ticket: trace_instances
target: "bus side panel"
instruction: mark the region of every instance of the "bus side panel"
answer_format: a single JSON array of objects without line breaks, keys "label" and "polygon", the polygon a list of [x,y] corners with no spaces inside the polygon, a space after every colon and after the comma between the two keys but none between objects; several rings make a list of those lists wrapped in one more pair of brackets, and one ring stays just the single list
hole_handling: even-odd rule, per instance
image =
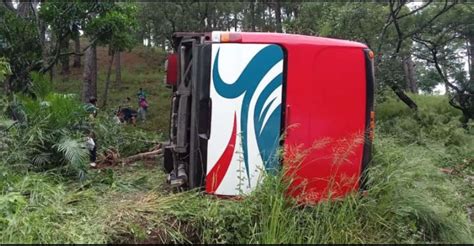
[{"label": "bus side panel", "polygon": [[284,55],[281,47],[277,45],[259,44],[227,44],[212,44],[211,77],[210,96],[212,105],[210,135],[208,143],[206,186],[206,192],[219,195],[238,195],[247,193],[254,189],[261,180],[264,171],[276,168],[280,165],[275,157],[279,144],[281,128],[281,111]]},{"label": "bus side panel", "polygon": [[285,115],[287,134],[285,140],[285,164],[289,168],[288,174],[293,180],[290,193],[307,202],[315,202],[322,199],[340,197],[357,188],[361,169],[365,128],[366,91],[365,57],[362,49],[356,48],[313,46],[305,47],[288,46],[288,62]]}]

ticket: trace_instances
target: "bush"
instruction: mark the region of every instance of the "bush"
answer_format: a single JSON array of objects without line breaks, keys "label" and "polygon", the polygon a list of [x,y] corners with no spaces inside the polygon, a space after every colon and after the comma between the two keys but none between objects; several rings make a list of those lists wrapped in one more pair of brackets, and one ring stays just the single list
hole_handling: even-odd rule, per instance
[{"label": "bush", "polygon": [[38,171],[61,167],[66,167],[75,173],[83,169],[84,163],[87,158],[87,151],[82,143],[82,139],[83,133],[81,129],[84,124],[85,114],[79,101],[75,97],[71,97],[59,94],[49,93],[41,97],[34,99],[21,95],[16,95],[9,106],[9,116],[16,120],[17,124],[9,129],[5,141],[9,143],[7,152],[11,154],[5,156],[6,163],[15,164],[27,164],[28,167]]},{"label": "bush", "polygon": [[125,126],[117,124],[111,119],[112,112],[106,112],[98,117],[97,123],[94,127],[97,137],[99,151],[103,151],[110,148],[116,149],[123,156],[127,156],[146,151],[152,147],[156,146],[161,139],[161,135],[130,126]]}]

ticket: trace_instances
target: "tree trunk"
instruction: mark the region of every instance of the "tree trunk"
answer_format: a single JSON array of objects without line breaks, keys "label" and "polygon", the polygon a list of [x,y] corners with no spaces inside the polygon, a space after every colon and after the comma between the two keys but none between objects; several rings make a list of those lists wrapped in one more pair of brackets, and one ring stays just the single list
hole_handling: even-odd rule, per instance
[{"label": "tree trunk", "polygon": [[13,5],[13,1],[11,0],[4,0],[3,3],[5,7],[11,11],[14,11],[15,13],[16,10]]},{"label": "tree trunk", "polygon": [[402,89],[395,85],[391,85],[392,90],[393,90],[398,97],[410,108],[414,110],[417,110],[417,104],[409,97],[404,93]]},{"label": "tree trunk", "polygon": [[110,78],[113,64],[115,55],[115,53],[116,52],[112,51],[108,69],[106,79],[105,88],[103,96],[103,100],[102,107],[105,108],[107,104],[107,99],[110,83]]},{"label": "tree trunk", "polygon": [[238,20],[239,22],[238,17],[239,12],[236,10],[234,10],[234,18],[233,23],[234,21],[233,25],[234,23],[234,31],[237,32],[238,26]]},{"label": "tree trunk", "polygon": [[256,31],[256,25],[255,21],[256,23],[255,12],[256,12],[255,7],[256,3],[252,2],[250,4],[250,9],[251,21],[250,25],[251,27],[251,31],[254,32]]},{"label": "tree trunk", "polygon": [[282,27],[281,7],[280,0],[276,0],[275,3],[275,12],[276,26],[276,30],[278,33],[282,33],[283,32]]},{"label": "tree trunk", "polygon": [[30,0],[20,0],[17,7],[17,11],[18,15],[24,18],[29,17],[32,12],[33,8],[32,3]]},{"label": "tree trunk", "polygon": [[74,56],[73,67],[78,68],[82,67],[81,66],[81,57],[79,54],[81,53],[80,38],[80,34],[78,30],[74,34],[74,49],[76,54]]},{"label": "tree trunk", "polygon": [[49,71],[50,77],[50,81],[53,81],[54,79],[54,66],[52,66]]},{"label": "tree trunk", "polygon": [[299,15],[299,11],[298,6],[295,6],[295,8],[293,10],[294,19],[297,19]]},{"label": "tree trunk", "polygon": [[152,37],[150,33],[148,34],[147,47],[150,48],[151,46],[151,41]]},{"label": "tree trunk", "polygon": [[406,82],[406,87],[409,92],[417,94],[418,92],[416,77],[415,63],[413,61],[410,55],[407,58],[403,60],[403,65]]},{"label": "tree trunk", "polygon": [[[68,75],[70,74],[69,63],[69,55],[63,55],[60,57],[61,61],[61,75]],[[61,53],[65,53],[69,52],[69,37],[65,37],[61,42],[60,47],[61,45],[60,51],[61,49]]]},{"label": "tree trunk", "polygon": [[92,44],[85,52],[85,60],[83,76],[83,89],[82,93],[83,97],[82,98],[84,102],[87,102],[91,96],[97,97],[97,62],[96,45]]},{"label": "tree trunk", "polygon": [[[212,24],[211,22],[212,28],[214,30],[218,30],[219,28],[217,26],[217,19],[219,15],[217,14],[219,13],[214,13],[212,16],[211,20]],[[216,9],[215,9],[216,11],[218,10]]]},{"label": "tree trunk", "polygon": [[121,85],[122,82],[121,77],[121,54],[119,50],[115,55],[116,56],[115,60],[115,81],[117,85]]},{"label": "tree trunk", "polygon": [[165,53],[167,51],[166,46],[166,39],[163,38],[162,41],[162,45],[161,43],[162,47],[162,49]]},{"label": "tree trunk", "polygon": [[470,45],[468,51],[469,59],[468,57],[469,65],[469,69],[470,81],[471,85],[474,84],[474,35],[471,35],[469,38],[469,43]]},{"label": "tree trunk", "polygon": [[11,77],[7,77],[4,81],[4,91],[6,95],[10,95],[11,90],[10,89],[10,83]]},{"label": "tree trunk", "polygon": [[42,53],[42,65],[45,69],[47,67],[49,63],[48,58],[48,49],[49,45],[46,41],[46,28],[47,30],[46,24],[42,21],[41,20],[40,31],[40,38]]}]

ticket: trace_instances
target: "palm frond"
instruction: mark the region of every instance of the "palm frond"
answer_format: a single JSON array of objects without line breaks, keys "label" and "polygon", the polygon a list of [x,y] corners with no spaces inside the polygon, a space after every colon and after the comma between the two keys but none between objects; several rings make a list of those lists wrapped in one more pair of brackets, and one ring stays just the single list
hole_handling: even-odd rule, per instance
[{"label": "palm frond", "polygon": [[40,153],[32,157],[32,163],[37,166],[45,165],[51,161],[51,153]]},{"label": "palm frond", "polygon": [[6,130],[13,126],[16,122],[10,119],[8,119],[2,116],[0,116],[0,130]]},{"label": "palm frond", "polygon": [[64,137],[59,143],[54,145],[53,147],[63,154],[66,161],[74,167],[81,169],[84,165],[86,161],[87,155],[88,157],[88,152],[83,143],[79,142],[78,140],[67,137]]}]

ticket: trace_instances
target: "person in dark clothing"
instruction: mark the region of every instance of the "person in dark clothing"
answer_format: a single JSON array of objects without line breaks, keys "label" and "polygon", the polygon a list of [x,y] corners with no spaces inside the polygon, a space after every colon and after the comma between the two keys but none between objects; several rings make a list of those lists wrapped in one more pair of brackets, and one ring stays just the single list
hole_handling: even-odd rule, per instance
[{"label": "person in dark clothing", "polygon": [[97,105],[97,99],[94,97],[90,97],[89,100],[89,104],[88,102],[85,106],[85,110],[90,114],[90,118],[94,118],[98,115],[97,114],[98,109],[96,103]]},{"label": "person in dark clothing", "polygon": [[121,108],[121,106],[117,112],[117,116],[122,124],[124,122],[135,125],[136,123],[137,113],[138,112],[130,108]]}]

